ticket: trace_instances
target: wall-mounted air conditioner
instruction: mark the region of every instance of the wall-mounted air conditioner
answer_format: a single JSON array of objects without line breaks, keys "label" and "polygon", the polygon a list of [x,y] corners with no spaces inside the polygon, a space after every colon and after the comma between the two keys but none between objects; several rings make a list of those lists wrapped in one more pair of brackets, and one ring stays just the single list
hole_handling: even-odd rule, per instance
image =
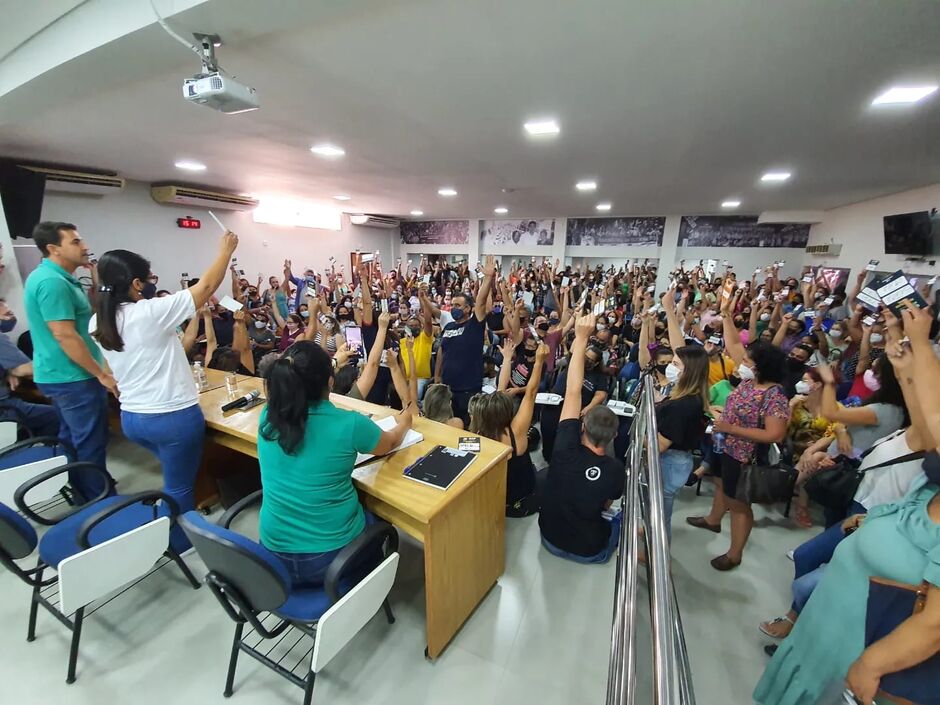
[{"label": "wall-mounted air conditioner", "polygon": [[155,202],[163,204],[193,206],[214,209],[241,210],[251,210],[257,207],[259,203],[256,199],[232,193],[203,189],[171,184],[172,185],[151,185],[151,196]]},{"label": "wall-mounted air conditioner", "polygon": [[125,180],[115,174],[92,173],[51,167],[22,164],[21,168],[45,175],[45,189],[48,191],[101,196],[121,191],[125,185]]},{"label": "wall-mounted air conditioner", "polygon": [[355,225],[389,229],[400,227],[400,221],[396,219],[381,216],[365,214],[350,214],[350,222]]},{"label": "wall-mounted air conditioner", "polygon": [[807,254],[824,257],[837,257],[841,254],[842,244],[830,243],[817,245],[808,245],[805,250]]}]

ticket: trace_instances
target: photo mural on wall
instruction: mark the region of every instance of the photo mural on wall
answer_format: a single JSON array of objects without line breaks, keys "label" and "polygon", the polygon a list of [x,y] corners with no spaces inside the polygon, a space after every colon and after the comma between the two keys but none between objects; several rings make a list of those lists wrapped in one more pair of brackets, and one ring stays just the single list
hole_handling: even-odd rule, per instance
[{"label": "photo mural on wall", "polygon": [[662,245],[665,227],[665,217],[606,217],[602,218],[569,218],[567,222],[566,245],[573,246],[599,245],[604,246],[614,245],[657,246]]},{"label": "photo mural on wall", "polygon": [[468,220],[436,220],[434,221],[403,221],[400,225],[401,244],[460,245],[469,245],[469,228],[470,224]]},{"label": "photo mural on wall", "polygon": [[745,216],[730,215],[726,216],[683,216],[680,223],[679,238],[679,246],[690,247],[760,247],[805,248],[809,239],[810,225],[791,223],[787,224],[773,223],[759,224],[757,216]]},{"label": "photo mural on wall", "polygon": [[555,219],[504,219],[500,220],[481,220],[480,231],[481,244],[486,248],[496,246],[550,246],[554,244],[555,228]]}]

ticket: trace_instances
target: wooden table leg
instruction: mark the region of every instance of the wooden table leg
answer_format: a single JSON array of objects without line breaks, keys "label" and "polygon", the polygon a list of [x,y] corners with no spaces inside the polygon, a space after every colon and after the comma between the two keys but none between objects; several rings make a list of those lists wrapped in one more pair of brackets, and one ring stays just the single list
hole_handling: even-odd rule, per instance
[{"label": "wooden table leg", "polygon": [[505,566],[505,505],[507,462],[503,460],[488,471],[431,519],[425,538],[425,567],[427,656],[433,660],[441,653],[502,573]]}]

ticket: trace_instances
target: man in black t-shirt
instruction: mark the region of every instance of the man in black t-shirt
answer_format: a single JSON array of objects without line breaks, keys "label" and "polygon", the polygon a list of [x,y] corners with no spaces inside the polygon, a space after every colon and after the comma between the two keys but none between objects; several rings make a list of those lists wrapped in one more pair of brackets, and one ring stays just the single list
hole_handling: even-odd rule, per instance
[{"label": "man in black t-shirt", "polygon": [[620,515],[610,522],[600,514],[622,495],[625,479],[624,465],[606,455],[606,448],[617,434],[618,418],[607,406],[596,406],[582,416],[582,385],[584,378],[584,361],[588,340],[595,329],[595,316],[589,315],[577,319],[576,333],[567,374],[567,385],[553,453],[543,494],[539,523],[543,546],[554,555],[581,563],[604,563],[610,558],[617,546],[620,532]]},{"label": "man in black t-shirt", "polygon": [[465,427],[469,426],[468,406],[470,398],[482,390],[484,336],[488,297],[495,274],[495,261],[492,255],[486,257],[483,271],[484,275],[475,304],[470,294],[460,293],[452,297],[450,316],[454,319],[442,330],[441,343],[436,362],[435,381],[447,384],[452,392],[452,405],[454,416],[463,420]]}]

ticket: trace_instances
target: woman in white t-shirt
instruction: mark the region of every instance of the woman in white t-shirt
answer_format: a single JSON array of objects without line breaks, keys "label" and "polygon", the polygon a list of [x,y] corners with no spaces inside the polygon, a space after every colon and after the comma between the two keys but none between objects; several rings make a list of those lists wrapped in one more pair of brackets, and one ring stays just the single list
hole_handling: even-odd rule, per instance
[{"label": "woman in white t-shirt", "polygon": [[[122,429],[126,437],[151,451],[160,459],[164,478],[164,492],[176,501],[180,513],[194,509],[194,481],[201,459],[205,425],[187,358],[176,332],[177,326],[194,316],[220,285],[238,241],[236,234],[227,231],[222,238],[217,258],[196,284],[171,296],[147,299],[142,294],[150,272],[150,263],[138,254],[124,250],[114,250],[104,253],[98,263],[99,287],[95,306],[96,312],[89,321],[89,331],[98,343],[117,382],[120,395]],[[179,552],[190,546],[178,527],[173,528],[170,547]]]}]

